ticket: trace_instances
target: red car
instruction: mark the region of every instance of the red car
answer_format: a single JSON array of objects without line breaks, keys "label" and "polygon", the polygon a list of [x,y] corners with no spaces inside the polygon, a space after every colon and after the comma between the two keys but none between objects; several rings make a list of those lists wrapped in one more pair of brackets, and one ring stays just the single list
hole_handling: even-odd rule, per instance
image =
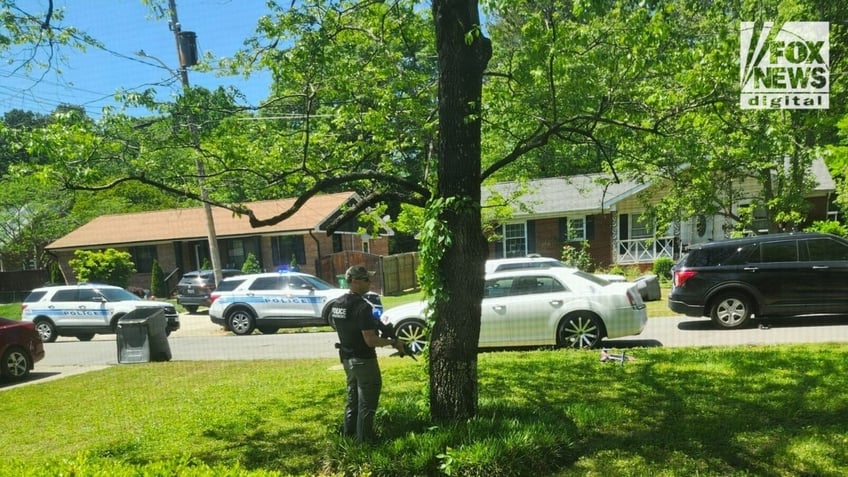
[{"label": "red car", "polygon": [[19,380],[27,376],[34,367],[34,363],[45,357],[43,343],[32,322],[24,322],[0,317],[0,375],[4,379]]}]

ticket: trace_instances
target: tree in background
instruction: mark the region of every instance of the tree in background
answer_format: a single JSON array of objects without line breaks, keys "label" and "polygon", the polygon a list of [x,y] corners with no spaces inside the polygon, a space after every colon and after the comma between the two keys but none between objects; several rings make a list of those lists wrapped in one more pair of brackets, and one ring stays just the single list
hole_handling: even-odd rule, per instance
[{"label": "tree in background", "polygon": [[150,293],[153,297],[164,298],[168,298],[170,295],[165,279],[164,273],[157,259],[153,260],[151,272],[151,278]]},{"label": "tree in background", "polygon": [[241,269],[242,272],[249,274],[256,273],[261,273],[262,269],[258,260],[255,255],[251,252],[249,252],[245,259],[244,263]]},{"label": "tree in background", "polygon": [[93,251],[87,250],[75,250],[73,259],[69,260],[69,265],[74,272],[78,282],[101,283],[117,286],[124,288],[128,287],[131,275],[136,272],[130,253],[116,250],[111,249]]}]

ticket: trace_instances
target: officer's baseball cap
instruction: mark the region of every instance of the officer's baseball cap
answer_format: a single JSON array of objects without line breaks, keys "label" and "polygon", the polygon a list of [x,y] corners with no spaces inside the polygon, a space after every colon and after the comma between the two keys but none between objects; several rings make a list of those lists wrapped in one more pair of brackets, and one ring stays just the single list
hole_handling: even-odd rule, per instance
[{"label": "officer's baseball cap", "polygon": [[354,265],[347,269],[346,274],[346,278],[348,282],[358,279],[363,280],[370,280],[371,275],[365,267],[360,265]]}]

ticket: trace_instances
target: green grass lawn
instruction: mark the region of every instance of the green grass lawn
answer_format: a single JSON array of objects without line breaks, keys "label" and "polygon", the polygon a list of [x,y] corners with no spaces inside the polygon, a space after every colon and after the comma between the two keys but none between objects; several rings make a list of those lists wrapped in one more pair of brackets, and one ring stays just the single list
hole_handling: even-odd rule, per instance
[{"label": "green grass lawn", "polygon": [[0,435],[4,456],[0,463],[0,475],[33,476],[263,476],[267,475],[484,476],[841,476],[848,468],[848,344],[688,349],[638,348],[629,352],[636,359],[623,365],[600,362],[598,351],[550,350],[492,352],[479,355],[479,417],[457,424],[432,423],[428,417],[425,363],[395,358],[381,358],[385,386],[376,424],[382,442],[372,447],[360,447],[338,436],[343,402],[344,374],[335,360],[175,362],[126,365],[2,391],[4,431]]},{"label": "green grass lawn", "polygon": [[21,303],[12,303],[10,304],[0,304],[0,317],[3,317],[11,319],[21,319]]}]

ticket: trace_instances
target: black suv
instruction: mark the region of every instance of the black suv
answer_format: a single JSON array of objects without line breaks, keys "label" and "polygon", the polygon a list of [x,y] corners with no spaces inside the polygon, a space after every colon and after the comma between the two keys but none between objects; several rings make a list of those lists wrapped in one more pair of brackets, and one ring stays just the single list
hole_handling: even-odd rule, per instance
[{"label": "black suv", "polygon": [[673,268],[673,282],[668,304],[672,311],[690,316],[709,316],[720,328],[738,328],[747,324],[752,317],[761,318],[765,316],[793,316],[813,314],[848,314],[848,241],[832,235],[819,233],[790,233],[757,236],[692,245],[688,252]]},{"label": "black suv", "polygon": [[[177,300],[178,304],[182,305],[189,313],[195,313],[200,305],[208,307],[211,303],[210,298],[210,294],[216,288],[214,273],[212,270],[198,270],[184,274],[181,279],[176,288]],[[241,270],[234,269],[223,269],[222,274],[223,278],[244,274]]]}]

